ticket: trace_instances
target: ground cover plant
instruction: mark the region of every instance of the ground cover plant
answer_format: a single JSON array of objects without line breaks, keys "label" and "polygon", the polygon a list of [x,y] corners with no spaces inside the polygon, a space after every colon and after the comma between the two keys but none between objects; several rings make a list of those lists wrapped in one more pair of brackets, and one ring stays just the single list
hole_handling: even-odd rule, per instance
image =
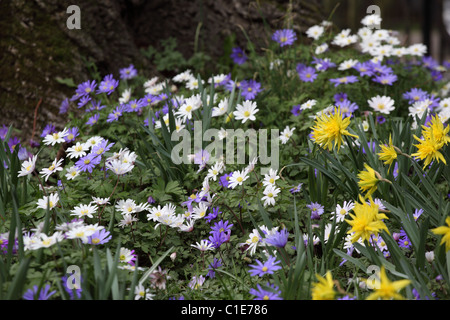
[{"label": "ground cover plant", "polygon": [[[439,63],[427,55],[427,49],[422,43],[404,47],[394,31],[373,27],[382,21],[376,14],[363,17],[359,30],[339,29],[327,20],[298,35],[291,26],[271,32],[262,51],[248,39],[248,47],[230,49],[229,63],[220,64],[212,75],[203,70],[181,69],[169,58],[175,77],[146,79],[133,65],[121,67],[116,74],[98,75],[76,86],[73,95],[62,102],[60,112],[68,114],[70,121],[59,128],[50,122],[31,146],[15,137],[13,127],[1,127],[0,165],[0,299],[145,299],[149,300],[188,299],[196,300],[259,299],[265,300],[382,299],[449,299],[450,260],[449,144],[450,84],[446,79],[449,63]],[[152,53],[162,65],[168,61],[162,54]]]}]

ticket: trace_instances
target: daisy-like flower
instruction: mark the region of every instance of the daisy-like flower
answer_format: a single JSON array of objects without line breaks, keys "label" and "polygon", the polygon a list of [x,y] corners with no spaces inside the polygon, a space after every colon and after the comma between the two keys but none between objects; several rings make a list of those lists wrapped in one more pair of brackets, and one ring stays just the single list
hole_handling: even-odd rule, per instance
[{"label": "daisy-like flower", "polygon": [[150,290],[148,287],[146,290],[142,284],[138,284],[135,288],[134,292],[135,296],[135,300],[141,300],[139,299],[149,300],[153,300],[153,296],[155,296],[149,292]]},{"label": "daisy-like flower", "polygon": [[350,123],[350,117],[343,119],[340,109],[334,108],[334,114],[332,115],[323,114],[316,119],[315,125],[312,129],[312,138],[315,143],[320,145],[321,147],[325,147],[332,151],[334,141],[334,147],[338,147],[338,152],[343,141],[343,136],[346,135],[356,138],[358,138],[358,136],[349,133],[346,129]]},{"label": "daisy-like flower", "polygon": [[86,151],[90,150],[89,149],[89,146],[85,143],[77,142],[76,144],[70,147],[66,150],[67,156],[72,159],[82,157],[86,155]]},{"label": "daisy-like flower", "polygon": [[344,201],[343,205],[342,206],[338,204],[336,207],[335,211],[331,213],[332,217],[331,216],[331,220],[336,219],[337,222],[343,222],[345,219],[348,213],[353,209],[354,205],[353,201],[348,201],[350,202]]},{"label": "daisy-like flower", "polygon": [[216,117],[224,115],[227,112],[229,103],[228,101],[229,100],[225,98],[220,101],[217,107],[213,107],[212,110],[212,117]]},{"label": "daisy-like flower", "polygon": [[52,236],[47,236],[47,235],[43,233],[39,233],[37,237],[38,241],[37,241],[32,245],[32,249],[35,250],[42,248],[47,248],[55,244],[64,240],[64,235],[60,232],[56,231]]},{"label": "daisy-like flower", "polygon": [[341,84],[345,84],[354,83],[359,81],[357,77],[358,76],[349,75],[351,76],[347,76],[333,79],[328,80],[333,83],[334,83],[335,88]]},{"label": "daisy-like flower", "polygon": [[109,95],[116,89],[119,84],[119,81],[114,79],[112,74],[105,76],[104,78],[99,85],[99,87],[96,93],[98,94],[102,93],[106,93]]},{"label": "daisy-like flower", "polygon": [[68,169],[67,170],[65,177],[68,179],[66,180],[72,180],[76,178],[80,174],[80,170],[75,166],[73,166]]},{"label": "daisy-like flower", "polygon": [[62,143],[65,142],[65,138],[68,134],[68,129],[64,127],[63,131],[52,133],[54,134],[47,134],[49,135],[45,136],[44,141],[43,141],[45,145],[51,145],[53,146],[58,143]]},{"label": "daisy-like flower", "polygon": [[248,171],[244,169],[245,170],[239,171],[234,171],[228,181],[228,188],[234,189],[236,186],[244,184],[242,183],[249,178],[248,173]]},{"label": "daisy-like flower", "polygon": [[200,288],[203,284],[206,279],[204,276],[200,275],[199,277],[195,276],[193,276],[193,277],[190,282],[189,281],[188,287],[194,290],[196,290]]},{"label": "daisy-like flower", "polygon": [[58,160],[56,159],[52,162],[51,166],[47,168],[43,168],[40,172],[40,173],[44,178],[45,176],[45,181],[47,181],[50,175],[51,175],[56,172],[64,170],[63,169],[61,166],[62,163],[64,159],[62,158]]},{"label": "daisy-like flower", "polygon": [[72,228],[65,233],[67,239],[79,239],[84,243],[88,243],[89,239],[90,236],[95,233],[95,230],[89,229],[84,225],[83,225]]},{"label": "daisy-like flower", "polygon": [[276,30],[272,36],[272,40],[275,41],[280,44],[280,48],[281,47],[288,45],[292,45],[297,39],[296,32],[291,29],[282,29],[280,30]]},{"label": "daisy-like flower", "polygon": [[268,173],[264,175],[263,186],[275,185],[275,181],[279,179],[280,178],[277,174],[277,170],[270,168]]},{"label": "daisy-like flower", "polygon": [[233,47],[232,50],[232,54],[231,52],[230,56],[235,64],[241,65],[246,62],[248,58],[242,48],[238,47]]},{"label": "daisy-like flower", "polygon": [[394,100],[391,98],[387,96],[382,96],[376,95],[378,96],[373,97],[369,100],[368,101],[369,106],[376,111],[385,114],[389,114],[395,109],[394,104]]},{"label": "daisy-like flower", "polygon": [[225,167],[223,162],[221,161],[217,162],[208,170],[208,173],[206,177],[208,179],[212,178],[215,182],[217,180],[217,176],[222,173]]},{"label": "daisy-like flower", "polygon": [[51,287],[50,284],[46,284],[43,288],[40,289],[37,285],[34,285],[32,289],[31,288],[27,290],[23,296],[24,301],[25,300],[47,300],[53,295],[56,293],[56,290],[50,291]]},{"label": "daisy-like flower", "polygon": [[313,99],[309,99],[311,100],[308,100],[302,104],[301,103],[300,109],[302,110],[311,109],[315,104],[316,106],[317,100]]},{"label": "daisy-like flower", "polygon": [[407,279],[395,281],[394,282],[390,281],[386,274],[384,264],[381,268],[379,276],[379,280],[377,280],[374,288],[376,290],[365,299],[370,300],[376,300],[380,299],[385,300],[391,300],[393,299],[398,300],[402,300],[405,298],[398,292],[400,291],[411,283],[411,281]]},{"label": "daisy-like flower", "polygon": [[280,269],[281,269],[280,262],[279,260],[276,260],[276,257],[269,256],[267,260],[264,263],[257,259],[255,260],[256,264],[250,265],[251,269],[250,268],[249,273],[253,276],[257,276],[262,277],[267,274],[272,274],[276,271]]},{"label": "daisy-like flower", "polygon": [[264,201],[264,206],[271,205],[275,205],[275,199],[277,196],[280,191],[281,193],[281,189],[276,187],[275,185],[268,185],[263,192],[264,196],[260,199],[263,201]]},{"label": "daisy-like flower", "polygon": [[236,120],[242,120],[242,123],[244,123],[248,120],[252,121],[256,120],[255,114],[259,111],[256,102],[248,100],[247,100],[242,103],[244,104],[237,104],[236,109],[237,110],[233,112],[233,116],[234,114]]},{"label": "daisy-like flower", "polygon": [[241,95],[247,100],[251,100],[255,99],[256,95],[263,90],[260,83],[252,79],[248,81],[243,81],[241,84]]},{"label": "daisy-like flower", "polygon": [[100,229],[100,230],[95,231],[92,235],[88,237],[88,243],[93,245],[97,245],[104,244],[108,242],[112,239],[112,235],[111,237],[110,232],[104,229]]},{"label": "daisy-like flower", "polygon": [[255,296],[254,300],[283,300],[281,297],[281,291],[280,291],[278,286],[272,285],[268,282],[264,287],[259,284],[257,284],[257,289],[252,288],[249,292],[250,294]]},{"label": "daisy-like flower", "polygon": [[318,55],[323,53],[327,51],[328,49],[328,44],[326,43],[324,43],[315,48],[315,54]]},{"label": "daisy-like flower", "polygon": [[126,213],[128,214],[122,214],[122,219],[119,223],[118,226],[122,228],[127,227],[125,226],[130,226],[135,222],[139,221],[136,217],[131,214]]},{"label": "daisy-like flower", "polygon": [[312,202],[307,206],[311,211],[311,219],[320,219],[320,217],[324,212],[324,206],[317,202]]},{"label": "daisy-like flower", "polygon": [[198,99],[194,97],[193,97],[186,99],[182,105],[180,107],[174,114],[182,118],[186,121],[186,119],[192,119],[192,112],[200,108],[201,106],[201,100]]},{"label": "daisy-like flower", "polygon": [[174,76],[172,80],[175,82],[179,83],[188,81],[189,80],[193,77],[192,72],[190,69],[188,69],[183,72]]},{"label": "daisy-like flower", "polygon": [[322,35],[324,31],[324,27],[320,25],[314,25],[306,30],[306,36],[315,40],[319,39],[321,35]]},{"label": "daisy-like flower", "polygon": [[[197,78],[193,77],[191,77],[186,83],[186,88],[190,90],[194,90],[199,88],[199,82]],[[203,79],[202,81],[201,79],[202,84],[204,83]]]},{"label": "daisy-like flower", "polygon": [[30,175],[35,170],[35,166],[37,158],[37,157],[38,156],[34,155],[27,160],[23,162],[21,166],[21,170],[19,172],[18,177]]},{"label": "daisy-like flower", "polygon": [[119,159],[114,159],[107,162],[106,163],[106,167],[113,172],[118,176],[123,175],[129,172],[134,168],[133,164],[128,162],[124,162]]},{"label": "daisy-like flower", "polygon": [[70,142],[74,141],[77,136],[79,136],[79,132],[77,127],[73,127],[73,128],[68,129],[67,136],[64,137],[64,138],[66,142]]},{"label": "daisy-like flower", "polygon": [[119,70],[120,74],[120,79],[131,79],[137,76],[137,71],[132,63],[129,67],[125,68]]},{"label": "daisy-like flower", "polygon": [[248,247],[246,250],[247,252],[248,250],[251,256],[256,252],[256,247],[257,249],[258,245],[263,245],[263,239],[260,234],[258,230],[259,229],[253,229],[251,233],[250,232],[249,237],[243,245],[248,245]]},{"label": "daisy-like flower", "polygon": [[419,44],[414,44],[408,47],[407,49],[407,53],[414,56],[422,56],[427,52],[427,48],[424,44],[418,43]]},{"label": "daisy-like flower", "polygon": [[338,66],[338,70],[343,71],[347,70],[352,68],[360,62],[358,60],[350,59],[348,60],[346,60],[339,64],[341,65]]},{"label": "daisy-like flower", "polygon": [[119,103],[121,104],[125,104],[130,100],[131,96],[131,88],[126,88],[122,93],[121,97],[119,99]]},{"label": "daisy-like flower", "polygon": [[79,159],[75,164],[75,166],[80,169],[79,170],[83,172],[87,171],[91,174],[96,165],[98,165],[101,161],[101,157],[95,154],[91,153],[90,153],[85,156]]},{"label": "daisy-like flower", "polygon": [[369,241],[372,235],[376,235],[383,230],[389,233],[387,227],[382,219],[388,219],[386,215],[382,214],[378,214],[379,206],[374,203],[371,199],[370,204],[365,203],[360,195],[361,203],[356,203],[353,209],[354,214],[349,214],[352,220],[344,220],[352,227],[347,233],[351,234],[351,243],[358,241],[361,237],[363,241]]},{"label": "daisy-like flower", "polygon": [[282,144],[286,144],[287,142],[293,134],[294,130],[296,129],[295,127],[291,128],[289,126],[285,126],[287,127],[282,131],[280,136],[279,139],[281,140]]},{"label": "daisy-like flower", "polygon": [[119,254],[119,262],[123,263],[127,263],[133,265],[134,267],[134,262],[136,259],[136,255],[134,252],[134,250],[130,250],[126,248],[122,247],[121,248]]},{"label": "daisy-like flower", "polygon": [[92,149],[93,148],[100,144],[104,139],[103,137],[99,136],[92,136],[94,137],[90,137],[85,143],[85,144],[87,147]]},{"label": "daisy-like flower", "polygon": [[210,242],[207,240],[201,240],[200,243],[198,242],[194,245],[190,245],[193,247],[203,252],[206,251],[211,250],[211,251],[215,249],[211,242]]},{"label": "daisy-like flower", "polygon": [[282,231],[276,231],[275,233],[268,235],[264,238],[264,242],[267,244],[280,248],[284,248],[286,245],[288,240],[289,234],[289,232],[285,229],[280,230]]},{"label": "daisy-like flower", "polygon": [[96,212],[97,208],[97,206],[95,205],[87,204],[79,204],[81,205],[77,206],[72,210],[71,209],[72,214],[70,215],[76,216],[79,218],[87,217],[92,218],[93,218],[93,214]]},{"label": "daisy-like flower", "polygon": [[204,218],[208,209],[208,205],[204,202],[200,202],[198,205],[198,206],[193,209],[192,219],[194,219],[195,220]]},{"label": "daisy-like flower", "polygon": [[373,14],[372,15],[368,15],[364,17],[361,21],[361,23],[369,28],[376,28],[380,26],[382,19],[380,16],[381,15]]},{"label": "daisy-like flower", "polygon": [[109,115],[108,113],[108,117],[106,121],[106,122],[111,123],[111,122],[116,121],[122,116],[125,109],[125,105],[119,105],[121,106],[117,106]]},{"label": "daisy-like flower", "polygon": [[300,79],[301,80],[305,82],[314,82],[314,81],[317,77],[316,69],[312,67],[305,67],[298,70],[297,71],[298,75]]}]

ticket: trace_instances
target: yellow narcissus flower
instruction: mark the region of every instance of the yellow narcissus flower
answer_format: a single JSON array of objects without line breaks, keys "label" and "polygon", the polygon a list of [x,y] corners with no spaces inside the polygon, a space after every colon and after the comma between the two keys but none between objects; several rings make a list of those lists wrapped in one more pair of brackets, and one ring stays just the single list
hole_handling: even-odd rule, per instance
[{"label": "yellow narcissus flower", "polygon": [[334,284],[331,273],[329,270],[326,274],[325,278],[321,276],[318,274],[316,274],[316,278],[317,278],[319,282],[314,283],[312,289],[312,300],[334,300],[336,293],[333,288]]},{"label": "yellow narcissus flower", "polygon": [[422,134],[425,139],[421,139],[414,135],[414,138],[420,143],[416,145],[418,151],[411,156],[416,156],[421,160],[425,159],[424,168],[428,165],[434,160],[441,161],[446,165],[446,160],[440,151],[439,151],[442,147],[450,142],[450,137],[447,135],[450,129],[448,125],[444,130],[444,126],[439,116],[433,116],[429,127],[423,126]]},{"label": "yellow narcissus flower", "polygon": [[386,274],[385,268],[386,267],[382,266],[380,272],[380,280],[376,283],[375,287],[375,291],[366,298],[366,300],[379,300],[377,299],[390,300],[394,299],[397,300],[402,300],[405,298],[398,292],[411,283],[411,281],[406,279],[392,282],[388,278]]},{"label": "yellow narcissus flower", "polygon": [[450,217],[447,217],[445,221],[448,226],[441,226],[431,230],[434,234],[441,235],[443,235],[441,242],[441,245],[445,243],[446,247],[446,251],[449,251],[450,249]]},{"label": "yellow narcissus flower", "polygon": [[386,145],[380,145],[381,151],[382,152],[378,153],[379,157],[380,160],[384,161],[384,165],[389,165],[389,171],[392,164],[397,158],[397,153],[394,146],[393,147],[392,138],[390,134],[389,139],[389,143],[386,147]]},{"label": "yellow narcissus flower", "polygon": [[426,139],[430,139],[432,135],[437,144],[441,143],[444,143],[444,145],[448,144],[450,141],[450,136],[446,135],[448,134],[450,130],[450,125],[445,128],[439,116],[437,115],[432,117],[429,127],[423,126],[422,127],[423,129],[422,134],[425,138]]},{"label": "yellow narcissus flower", "polygon": [[316,119],[315,125],[312,129],[312,137],[313,141],[321,146],[321,147],[326,148],[331,151],[333,148],[333,141],[336,148],[336,145],[339,151],[341,145],[343,141],[343,136],[346,135],[358,138],[358,136],[349,133],[346,129],[350,123],[350,117],[343,119],[342,114],[339,107],[334,109],[334,114],[329,115],[327,114],[323,114]]},{"label": "yellow narcissus flower", "polygon": [[366,197],[368,197],[372,195],[377,189],[377,184],[381,181],[377,175],[376,171],[367,164],[365,162],[364,166],[366,170],[364,171],[360,171],[358,175],[357,175],[359,180],[358,183],[359,188],[360,187],[361,191],[366,193]]},{"label": "yellow narcissus flower", "polygon": [[441,161],[446,165],[446,161],[442,153],[438,150],[443,147],[444,143],[443,142],[439,143],[435,140],[433,135],[431,134],[428,139],[423,140],[414,135],[414,138],[419,141],[419,144],[414,145],[419,150],[415,153],[411,154],[411,156],[415,156],[422,160],[425,159],[424,168],[430,164],[434,160]]},{"label": "yellow narcissus flower", "polygon": [[360,196],[361,203],[356,203],[353,209],[354,214],[348,214],[353,220],[344,220],[352,227],[347,233],[351,234],[350,238],[352,243],[356,242],[360,239],[368,241],[372,235],[376,235],[383,230],[389,233],[387,227],[381,219],[389,219],[385,214],[379,214],[379,207],[370,197],[369,204]]}]

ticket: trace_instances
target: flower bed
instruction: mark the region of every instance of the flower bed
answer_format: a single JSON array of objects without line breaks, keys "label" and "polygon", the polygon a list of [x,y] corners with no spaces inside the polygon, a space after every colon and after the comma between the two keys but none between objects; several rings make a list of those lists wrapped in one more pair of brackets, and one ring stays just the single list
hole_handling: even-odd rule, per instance
[{"label": "flower bed", "polygon": [[[233,48],[231,69],[209,75],[187,69],[170,79],[146,79],[131,65],[105,77],[92,79],[78,85],[73,96],[62,102],[60,113],[68,113],[70,120],[61,131],[48,123],[38,140],[28,148],[13,136],[13,130],[4,126],[1,132],[0,203],[1,299],[212,299],[313,300],[332,299],[448,299],[450,245],[449,152],[450,84],[445,80],[448,64],[441,65],[427,55],[422,43],[404,47],[393,31],[374,28],[379,16],[366,16],[359,31],[339,30],[328,21],[312,27],[301,36],[292,29],[277,30],[268,39],[268,47],[258,53],[250,41],[247,49]],[[75,117],[74,109],[86,111]]]}]

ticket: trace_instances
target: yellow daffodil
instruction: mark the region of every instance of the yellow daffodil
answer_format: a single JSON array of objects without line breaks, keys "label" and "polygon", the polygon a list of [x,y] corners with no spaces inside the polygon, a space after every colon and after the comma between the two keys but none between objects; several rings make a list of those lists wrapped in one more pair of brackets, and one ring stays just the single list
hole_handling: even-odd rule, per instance
[{"label": "yellow daffodil", "polygon": [[381,151],[382,152],[378,153],[379,157],[380,160],[384,161],[384,165],[389,165],[389,171],[392,164],[397,158],[397,153],[394,146],[393,145],[391,136],[389,136],[389,143],[386,147],[386,145],[380,145]]},{"label": "yellow daffodil", "polygon": [[374,193],[377,189],[377,184],[381,181],[377,175],[375,170],[365,163],[364,166],[366,170],[360,171],[358,175],[358,180],[359,178],[358,184],[361,190],[361,191],[366,193],[366,197],[368,197]]},{"label": "yellow daffodil", "polygon": [[446,135],[448,134],[450,130],[450,125],[445,128],[439,116],[437,115],[432,117],[429,127],[423,126],[422,134],[425,138],[426,139],[430,139],[432,135],[434,139],[437,144],[443,143],[445,145],[449,143],[450,141],[450,136]]},{"label": "yellow daffodil", "polygon": [[434,234],[439,235],[443,235],[441,242],[441,245],[445,243],[446,247],[446,251],[449,251],[450,249],[450,217],[447,217],[445,221],[448,226],[441,226],[431,230]]},{"label": "yellow daffodil", "polygon": [[414,138],[420,143],[413,146],[417,147],[418,151],[411,155],[417,157],[422,160],[426,159],[424,163],[424,168],[429,165],[432,161],[437,160],[437,163],[441,161],[446,165],[446,161],[442,153],[439,151],[442,147],[450,142],[450,137],[447,135],[450,129],[449,125],[445,128],[439,116],[433,116],[430,125],[427,127],[422,125],[423,131],[422,129],[423,140],[414,135]]},{"label": "yellow daffodil", "polygon": [[354,214],[348,214],[353,220],[344,220],[352,227],[347,233],[351,234],[351,239],[350,237],[352,243],[356,242],[360,239],[368,241],[372,235],[376,235],[383,230],[389,233],[387,227],[381,219],[389,219],[385,214],[379,214],[379,207],[371,198],[369,199],[370,203],[366,203],[362,197],[360,196],[361,203],[356,203],[353,209]]},{"label": "yellow daffodil", "polygon": [[386,274],[385,268],[386,267],[382,266],[380,272],[380,279],[376,283],[374,292],[367,297],[366,300],[376,300],[380,299],[385,300],[391,300],[393,299],[398,300],[402,300],[405,298],[398,292],[411,283],[411,281],[406,279],[392,282],[388,278]]},{"label": "yellow daffodil", "polygon": [[345,135],[353,137],[358,138],[358,136],[349,133],[346,129],[350,123],[350,117],[343,119],[342,114],[339,107],[334,109],[334,114],[323,114],[316,119],[315,125],[312,129],[312,137],[315,143],[319,144],[321,147],[326,148],[331,151],[335,146],[339,150],[341,145],[343,141],[343,136]]},{"label": "yellow daffodil", "polygon": [[325,278],[323,277],[318,274],[316,274],[316,279],[317,277],[318,281],[319,282],[313,283],[312,292],[312,300],[334,300],[336,293],[333,288],[334,284],[331,273],[332,272],[328,271],[325,276]]},{"label": "yellow daffodil", "polygon": [[446,165],[446,160],[442,154],[439,150],[443,147],[444,143],[443,142],[439,143],[434,139],[434,135],[430,134],[427,139],[423,140],[414,135],[414,138],[419,141],[419,144],[414,145],[419,150],[415,153],[411,154],[411,156],[415,156],[422,160],[425,159],[424,168],[430,164],[434,160],[441,161]]}]

